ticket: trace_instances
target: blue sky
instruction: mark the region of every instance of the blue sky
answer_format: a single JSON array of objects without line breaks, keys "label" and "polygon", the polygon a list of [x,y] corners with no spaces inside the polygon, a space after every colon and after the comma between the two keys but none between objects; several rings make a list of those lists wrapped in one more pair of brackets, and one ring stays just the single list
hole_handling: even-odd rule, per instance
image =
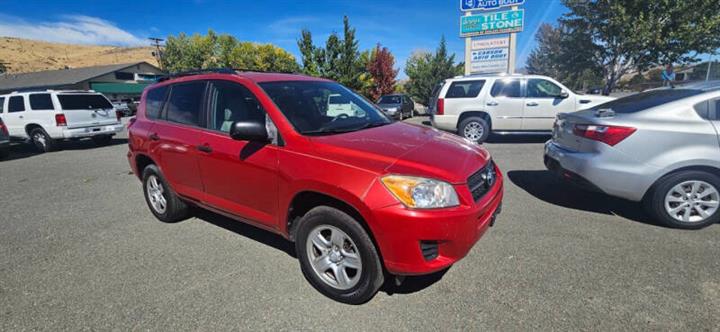
[{"label": "blue sky", "polygon": [[[332,32],[342,33],[342,16],[348,14],[352,26],[356,28],[361,49],[372,48],[377,42],[387,47],[396,55],[397,67],[402,69],[406,59],[416,50],[435,50],[442,35],[446,37],[450,51],[456,53],[456,58],[462,61],[464,44],[459,35],[460,0],[365,1],[303,1],[299,0],[253,1],[222,1],[206,0],[184,1],[4,1],[0,7],[0,36],[11,36],[62,42],[113,45],[145,45],[148,36],[163,37],[181,32],[191,33],[204,33],[209,29],[233,35],[242,40],[276,44],[298,56],[296,41],[302,28],[311,29],[316,44],[322,44]],[[534,46],[534,34],[541,22],[554,23],[567,9],[557,0],[525,0],[525,30],[518,35],[518,66],[523,66],[527,56]]]}]

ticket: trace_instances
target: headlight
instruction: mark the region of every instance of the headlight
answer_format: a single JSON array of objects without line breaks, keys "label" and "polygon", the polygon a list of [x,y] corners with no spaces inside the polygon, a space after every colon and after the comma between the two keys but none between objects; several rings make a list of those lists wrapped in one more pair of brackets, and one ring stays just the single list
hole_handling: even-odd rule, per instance
[{"label": "headlight", "polygon": [[380,178],[386,188],[401,202],[408,207],[421,209],[428,208],[439,208],[457,206],[459,202],[457,194],[452,185],[442,181],[425,178],[394,175],[390,175]]},{"label": "headlight", "polygon": [[386,111],[391,113],[395,113],[397,110],[397,108],[395,107],[391,107],[393,108],[387,108]]}]

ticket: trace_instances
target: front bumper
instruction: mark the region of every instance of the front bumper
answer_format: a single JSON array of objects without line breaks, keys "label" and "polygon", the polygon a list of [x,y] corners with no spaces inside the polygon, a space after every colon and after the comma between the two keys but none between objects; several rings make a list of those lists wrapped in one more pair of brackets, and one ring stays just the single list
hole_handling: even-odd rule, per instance
[{"label": "front bumper", "polygon": [[[471,206],[460,206],[452,208],[433,210],[417,210],[409,209],[400,204],[384,208],[374,211],[374,219],[382,221],[381,231],[375,234],[380,246],[386,269],[391,273],[397,275],[420,275],[432,273],[446,268],[465,257],[474,245],[494,222],[501,209],[503,194],[503,183],[502,176],[498,173],[498,180],[491,190]],[[426,259],[421,248],[421,242],[437,244],[437,256],[431,259]]]},{"label": "front bumper", "polygon": [[62,130],[63,138],[79,138],[96,136],[101,135],[114,135],[120,132],[124,129],[124,125],[120,123],[117,124],[100,126],[87,127],[83,128],[74,128],[72,129],[66,128]]},{"label": "front bumper", "polygon": [[655,176],[649,174],[656,174],[660,169],[643,164],[620,152],[609,147],[599,152],[577,152],[564,149],[551,141],[548,141],[545,146],[544,162],[547,168],[574,183],[586,188],[633,201],[641,201],[643,197],[655,180]]}]

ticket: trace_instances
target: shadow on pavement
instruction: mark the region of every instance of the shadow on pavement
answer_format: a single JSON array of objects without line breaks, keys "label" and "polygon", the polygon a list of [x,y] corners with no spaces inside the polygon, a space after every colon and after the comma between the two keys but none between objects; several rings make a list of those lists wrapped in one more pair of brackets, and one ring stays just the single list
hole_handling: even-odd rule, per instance
[{"label": "shadow on pavement", "polygon": [[[127,144],[128,140],[124,138],[114,138],[109,144],[99,145],[95,144],[92,140],[88,139],[73,141],[67,141],[59,142],[57,146],[57,150],[53,152],[50,152],[50,154],[60,151],[66,150],[70,151],[75,150],[88,150],[92,149],[118,145]],[[9,149],[9,156],[4,159],[0,159],[0,162],[27,158],[35,156],[40,154],[32,144],[28,143],[24,143],[12,143]]]},{"label": "shadow on pavement", "polygon": [[237,234],[264,244],[273,248],[283,251],[292,257],[297,258],[293,243],[279,235],[256,227],[246,223],[229,218],[201,208],[193,208],[193,215],[199,219]]},{"label": "shadow on pavement", "polygon": [[[214,225],[225,229],[241,236],[248,238],[284,252],[290,256],[297,259],[294,244],[279,235],[221,215],[201,208],[193,208],[193,215],[197,218]],[[407,276],[401,285],[396,286],[394,276],[387,276],[385,282],[379,290],[390,295],[397,294],[411,294],[422,290],[432,285],[440,280],[450,268],[429,275],[419,276]]]},{"label": "shadow on pavement", "polygon": [[646,215],[641,204],[614,197],[601,193],[584,190],[564,181],[551,172],[542,170],[524,171],[510,171],[506,174],[510,181],[536,198],[551,204],[572,209],[618,216],[638,222],[653,225],[658,225]]}]

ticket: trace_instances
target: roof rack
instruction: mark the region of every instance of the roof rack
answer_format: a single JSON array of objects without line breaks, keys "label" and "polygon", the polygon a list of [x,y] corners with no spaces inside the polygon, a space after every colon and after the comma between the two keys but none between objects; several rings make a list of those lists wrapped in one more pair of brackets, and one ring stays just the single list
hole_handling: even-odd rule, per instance
[{"label": "roof rack", "polygon": [[214,73],[223,74],[235,74],[238,72],[250,72],[273,73],[298,74],[297,72],[289,71],[268,71],[255,69],[239,68],[230,68],[224,67],[222,68],[217,68],[199,69],[181,72],[173,73],[168,74],[158,78],[158,82],[160,82],[175,78],[187,76],[206,74]]}]

